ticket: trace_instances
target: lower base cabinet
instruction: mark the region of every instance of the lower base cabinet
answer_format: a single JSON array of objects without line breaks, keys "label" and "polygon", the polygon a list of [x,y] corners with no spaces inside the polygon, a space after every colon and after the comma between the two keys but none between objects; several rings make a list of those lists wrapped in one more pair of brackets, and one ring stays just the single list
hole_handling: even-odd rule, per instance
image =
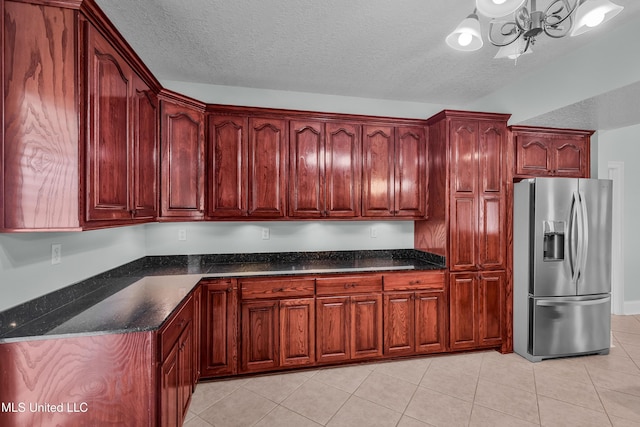
[{"label": "lower base cabinet", "polygon": [[159,333],[160,352],[161,356],[159,390],[159,425],[163,427],[181,426],[188,408],[195,383],[194,378],[195,365],[194,350],[194,296],[190,296],[178,311],[161,329]]},{"label": "lower base cabinet", "polygon": [[[365,275],[359,276],[350,275],[325,278],[318,278],[316,282],[316,312],[317,363],[329,363],[341,361],[376,358],[381,357],[383,353],[382,311],[382,275]],[[331,296],[336,294],[340,296]]]},{"label": "lower base cabinet", "polygon": [[315,318],[314,291],[315,279],[306,277],[273,277],[264,279],[244,279],[239,281],[241,297],[240,343],[241,345],[240,372],[256,372],[298,366],[311,365],[315,363]]},{"label": "lower base cabinet", "polygon": [[502,345],[505,321],[504,306],[506,279],[505,271],[483,271],[477,272],[451,273],[450,278],[450,349],[455,350],[473,349],[480,347],[493,347]]},{"label": "lower base cabinet", "polygon": [[437,291],[385,293],[384,298],[385,339],[384,354],[390,356],[395,355],[399,356],[403,355],[441,352],[446,350],[446,303],[445,294],[443,290]]},{"label": "lower base cabinet", "polygon": [[201,289],[202,297],[201,302],[200,375],[203,378],[217,376],[232,375],[237,373],[238,349],[237,341],[238,319],[238,292],[236,279],[204,279],[201,283]]},{"label": "lower base cabinet", "polygon": [[447,317],[448,311],[445,282],[445,276],[443,272],[431,272],[422,274],[408,273],[384,276],[384,356],[398,356],[429,353],[442,352],[447,350]]}]

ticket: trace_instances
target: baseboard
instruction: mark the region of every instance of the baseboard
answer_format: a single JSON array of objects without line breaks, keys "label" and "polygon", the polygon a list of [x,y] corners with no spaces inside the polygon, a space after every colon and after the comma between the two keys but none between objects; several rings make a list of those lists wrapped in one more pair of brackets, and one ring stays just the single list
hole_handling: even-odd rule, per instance
[{"label": "baseboard", "polygon": [[625,301],[624,304],[624,314],[627,315],[635,315],[640,314],[640,300],[637,300],[633,301]]}]

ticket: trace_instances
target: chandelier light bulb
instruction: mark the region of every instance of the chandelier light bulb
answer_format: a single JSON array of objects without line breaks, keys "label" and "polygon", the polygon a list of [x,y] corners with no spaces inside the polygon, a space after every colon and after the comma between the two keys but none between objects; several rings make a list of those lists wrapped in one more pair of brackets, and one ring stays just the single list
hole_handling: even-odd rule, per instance
[{"label": "chandelier light bulb", "polygon": [[473,37],[471,33],[467,32],[463,32],[462,34],[461,32],[458,38],[458,44],[461,46],[468,46],[472,41]]},{"label": "chandelier light bulb", "polygon": [[584,18],[585,25],[592,28],[600,24],[604,21],[605,15],[605,11],[601,8],[599,8],[592,11],[587,15]]}]

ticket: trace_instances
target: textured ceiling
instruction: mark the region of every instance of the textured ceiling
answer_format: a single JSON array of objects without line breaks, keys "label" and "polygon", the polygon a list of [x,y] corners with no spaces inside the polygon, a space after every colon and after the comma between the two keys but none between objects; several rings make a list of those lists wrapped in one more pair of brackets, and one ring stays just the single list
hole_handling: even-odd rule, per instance
[{"label": "textured ceiling", "polygon": [[[303,92],[459,106],[463,106],[490,94],[504,85],[518,83],[524,69],[530,73],[559,57],[594,40],[594,32],[578,37],[553,40],[541,35],[532,54],[521,57],[515,67],[513,61],[492,59],[498,49],[485,42],[484,49],[469,53],[453,51],[444,43],[444,38],[473,8],[473,0],[322,0],[233,0],[135,0],[96,0],[99,5],[158,79],[231,86]],[[640,0],[613,0],[626,8],[609,25],[640,21]],[[598,101],[585,102],[580,111],[598,106]],[[539,10],[549,1],[538,0]],[[594,118],[600,113],[589,111]],[[485,29],[487,20],[481,17]]]}]

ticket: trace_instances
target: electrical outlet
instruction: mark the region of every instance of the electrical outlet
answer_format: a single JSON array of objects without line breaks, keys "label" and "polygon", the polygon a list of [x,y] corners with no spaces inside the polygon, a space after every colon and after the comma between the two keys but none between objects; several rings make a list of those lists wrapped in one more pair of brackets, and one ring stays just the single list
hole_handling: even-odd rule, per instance
[{"label": "electrical outlet", "polygon": [[179,228],[178,231],[178,240],[181,241],[186,241],[187,239],[187,233],[186,228]]},{"label": "electrical outlet", "polygon": [[51,264],[54,265],[59,264],[61,263],[62,251],[62,245],[60,244],[52,244],[51,247]]},{"label": "electrical outlet", "polygon": [[376,227],[372,226],[370,228],[370,238],[377,238],[377,231]]},{"label": "electrical outlet", "polygon": [[270,229],[265,227],[264,226],[261,230],[261,235],[263,240],[269,240],[270,238]]}]

